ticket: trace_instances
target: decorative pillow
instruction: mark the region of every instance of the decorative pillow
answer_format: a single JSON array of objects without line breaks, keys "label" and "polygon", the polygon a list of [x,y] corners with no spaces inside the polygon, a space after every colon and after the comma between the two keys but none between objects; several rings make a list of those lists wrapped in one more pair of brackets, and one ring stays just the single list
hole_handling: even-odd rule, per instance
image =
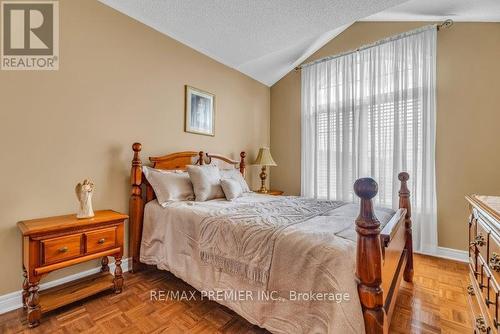
[{"label": "decorative pillow", "polygon": [[251,192],[251,191],[248,185],[243,176],[238,169],[232,168],[234,169],[224,169],[220,170],[221,175],[222,179],[232,179],[236,181],[240,184],[243,193]]},{"label": "decorative pillow", "polygon": [[204,165],[200,166],[196,165],[187,165],[187,171],[191,180],[193,187],[196,201],[204,201],[219,198],[223,198],[225,197],[220,183],[221,177],[218,167],[210,165]]},{"label": "decorative pillow", "polygon": [[233,179],[229,178],[225,179],[221,179],[221,186],[227,200],[231,201],[238,197],[242,196],[243,192],[242,188],[239,182]]},{"label": "decorative pillow", "polygon": [[156,169],[145,166],[143,168],[143,172],[148,181],[151,185],[156,195],[158,201],[161,206],[166,207],[171,202],[175,201],[194,200],[195,196],[194,197],[193,187],[188,173],[181,171],[169,171]]}]

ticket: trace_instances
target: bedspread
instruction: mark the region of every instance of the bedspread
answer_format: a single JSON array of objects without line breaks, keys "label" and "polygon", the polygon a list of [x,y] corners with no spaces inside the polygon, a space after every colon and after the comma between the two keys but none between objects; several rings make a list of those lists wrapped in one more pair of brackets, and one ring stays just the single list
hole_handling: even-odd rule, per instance
[{"label": "bedspread", "polygon": [[[232,202],[217,200],[205,202],[179,202],[163,208],[155,201],[146,204],[141,249],[141,261],[171,272],[203,293],[207,291],[223,291],[244,292],[245,298],[213,298],[218,302],[230,308],[252,323],[267,329],[274,333],[364,333],[364,325],[355,278],[356,235],[354,222],[359,210],[359,204],[309,200],[291,197],[280,197],[252,194]],[[217,262],[201,257],[207,251],[242,264],[240,270],[227,270]],[[388,209],[376,208],[375,212],[382,225],[388,222],[395,211]],[[262,269],[263,276],[248,275],[247,268]]]}]

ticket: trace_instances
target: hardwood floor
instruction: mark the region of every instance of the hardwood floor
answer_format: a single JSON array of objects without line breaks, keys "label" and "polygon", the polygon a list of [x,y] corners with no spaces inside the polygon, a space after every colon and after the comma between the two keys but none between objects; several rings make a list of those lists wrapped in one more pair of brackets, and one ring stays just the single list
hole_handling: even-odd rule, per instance
[{"label": "hardwood floor", "polygon": [[469,283],[467,264],[415,254],[415,272],[413,285],[402,281],[402,287],[398,295],[396,306],[391,323],[390,333],[473,333],[472,322],[469,315],[469,306],[467,300],[466,289]]},{"label": "hardwood floor", "polygon": [[[168,273],[155,270],[132,275],[125,273],[125,288],[121,294],[103,293],[44,315],[40,326],[29,331],[22,310],[18,310],[0,315],[0,333],[48,333],[52,334],[85,332],[94,334],[105,333],[241,333],[266,333],[268,332],[250,324],[230,310],[218,304],[206,300],[150,302],[150,289],[167,290],[194,291],[193,288]],[[416,254],[414,284],[403,283],[392,320],[391,333],[472,333],[465,290],[468,283],[466,264],[419,255]]]}]

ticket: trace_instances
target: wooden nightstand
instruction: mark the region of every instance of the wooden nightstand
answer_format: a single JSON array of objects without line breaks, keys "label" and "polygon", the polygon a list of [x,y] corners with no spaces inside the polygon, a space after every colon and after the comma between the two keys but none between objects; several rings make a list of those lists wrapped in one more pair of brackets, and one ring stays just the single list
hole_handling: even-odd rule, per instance
[{"label": "wooden nightstand", "polygon": [[267,194],[270,195],[279,196],[283,195],[284,192],[280,190],[269,190]]},{"label": "wooden nightstand", "polygon": [[[110,210],[96,211],[94,218],[77,219],[75,214],[19,222],[18,226],[23,236],[23,262],[24,276],[22,302],[23,306],[27,311],[28,327],[37,327],[40,322],[41,314],[108,289],[113,289],[117,293],[121,292],[123,284],[121,261],[123,255],[124,221],[129,216]],[[43,291],[39,293],[39,283],[42,277],[52,271],[97,258],[101,258],[101,272],[78,280]],[[108,261],[108,256],[113,256],[115,260],[115,269],[114,276],[109,272]]]},{"label": "wooden nightstand", "polygon": [[[278,190],[268,190],[268,192],[264,194],[269,195],[279,196],[283,195],[284,191]],[[256,190],[255,192],[258,193],[263,194],[265,193],[262,193]]]}]

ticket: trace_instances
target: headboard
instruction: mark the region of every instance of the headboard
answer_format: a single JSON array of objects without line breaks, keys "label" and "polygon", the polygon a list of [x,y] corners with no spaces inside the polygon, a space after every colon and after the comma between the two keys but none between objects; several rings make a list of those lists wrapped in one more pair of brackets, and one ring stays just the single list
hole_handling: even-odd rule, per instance
[{"label": "headboard", "polygon": [[[139,258],[140,247],[142,236],[144,209],[144,205],[148,202],[156,198],[154,191],[142,172],[142,162],[139,155],[142,148],[141,143],[133,143],[132,148],[134,153],[132,163],[130,180],[131,186],[131,194],[129,202],[129,243],[130,255],[132,258],[132,266],[131,271],[138,271],[142,265]],[[241,152],[239,161],[217,154],[192,151],[183,151],[156,157],[148,157],[154,168],[166,170],[186,170],[186,165],[195,165],[214,164],[223,168],[232,167],[238,169],[244,177],[246,167],[245,162],[246,152]]]}]

